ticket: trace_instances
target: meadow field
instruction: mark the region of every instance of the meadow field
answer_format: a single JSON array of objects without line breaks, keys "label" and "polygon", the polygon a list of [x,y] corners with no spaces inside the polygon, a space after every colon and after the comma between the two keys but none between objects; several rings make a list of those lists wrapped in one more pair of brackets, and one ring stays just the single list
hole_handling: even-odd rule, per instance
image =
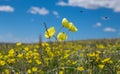
[{"label": "meadow field", "polygon": [[118,39],[105,39],[87,40],[74,41],[58,42],[42,42],[34,44],[27,44],[21,43],[19,42],[15,44],[5,43],[0,43],[0,74],[120,74],[120,38],[116,38]]},{"label": "meadow field", "polygon": [[120,74],[120,0],[0,0],[0,74]]}]

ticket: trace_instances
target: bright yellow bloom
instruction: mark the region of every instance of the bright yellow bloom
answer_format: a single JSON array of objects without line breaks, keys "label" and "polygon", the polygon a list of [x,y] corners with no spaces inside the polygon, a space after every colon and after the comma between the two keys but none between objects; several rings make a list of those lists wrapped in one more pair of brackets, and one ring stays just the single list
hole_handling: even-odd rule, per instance
[{"label": "bright yellow bloom", "polygon": [[117,71],[117,74],[120,74],[120,71]]},{"label": "bright yellow bloom", "polygon": [[67,19],[65,18],[63,18],[62,21],[62,26],[66,28],[69,28],[69,23]]},{"label": "bright yellow bloom", "polygon": [[14,49],[10,49],[8,53],[10,54],[14,54],[15,50],[14,52]]},{"label": "bright yellow bloom", "polygon": [[103,63],[110,61],[110,58],[104,58],[106,59],[102,60],[102,64]]},{"label": "bright yellow bloom", "polygon": [[57,36],[58,41],[65,41],[67,38],[67,34],[63,33],[65,32],[60,32]]},{"label": "bright yellow bloom", "polygon": [[20,42],[16,43],[16,46],[21,46],[22,44],[23,43]]},{"label": "bright yellow bloom", "polygon": [[4,55],[4,60],[5,60],[9,58],[8,55]]},{"label": "bright yellow bloom", "polygon": [[32,63],[32,60],[28,60],[28,63]]},{"label": "bright yellow bloom", "polygon": [[97,45],[97,48],[104,49],[106,47],[104,45],[100,44],[101,45]]},{"label": "bright yellow bloom", "polygon": [[27,47],[25,47],[24,50],[27,51],[30,49]]},{"label": "bright yellow bloom", "polygon": [[64,74],[64,71],[59,71],[59,74]]},{"label": "bright yellow bloom", "polygon": [[101,69],[103,69],[105,65],[101,64],[100,64],[97,66]]},{"label": "bright yellow bloom", "polygon": [[8,59],[7,62],[10,63],[15,63],[15,59]]},{"label": "bright yellow bloom", "polygon": [[84,68],[81,66],[76,68],[78,69],[76,70],[83,71],[84,71]]},{"label": "bright yellow bloom", "polygon": [[69,23],[69,30],[73,32],[76,32],[78,29],[72,24],[74,23]]},{"label": "bright yellow bloom", "polygon": [[32,70],[34,72],[35,72],[39,69],[37,67],[33,67]]},{"label": "bright yellow bloom", "polygon": [[75,61],[71,63],[74,65],[77,64],[77,61]]},{"label": "bright yellow bloom", "polygon": [[43,63],[39,60],[36,60],[37,65],[38,64],[39,64]]},{"label": "bright yellow bloom", "polygon": [[97,55],[94,53],[88,53],[87,55],[91,57],[95,57]]},{"label": "bright yellow bloom", "polygon": [[96,50],[96,51],[99,55],[101,52],[102,51]]},{"label": "bright yellow bloom", "polygon": [[23,54],[18,54],[17,56],[18,58],[22,58],[23,56]]},{"label": "bright yellow bloom", "polygon": [[20,74],[20,72],[16,72],[16,74]]},{"label": "bright yellow bloom", "polygon": [[7,69],[5,69],[5,74],[10,74],[10,71]]},{"label": "bright yellow bloom", "polygon": [[66,54],[65,53],[64,58],[68,58],[70,55],[71,54]]},{"label": "bright yellow bloom", "polygon": [[67,60],[66,64],[67,63],[71,63],[71,60]]},{"label": "bright yellow bloom", "polygon": [[51,28],[47,29],[46,33],[45,31],[45,36],[46,38],[50,38],[53,37],[54,33],[55,35],[55,28],[53,27],[49,27]]},{"label": "bright yellow bloom", "polygon": [[3,56],[0,52],[0,59],[4,57]]},{"label": "bright yellow bloom", "polygon": [[112,64],[114,62],[111,60],[110,59],[108,63]]},{"label": "bright yellow bloom", "polygon": [[28,74],[31,74],[31,70],[29,69],[27,70]]},{"label": "bright yellow bloom", "polygon": [[0,66],[4,66],[5,65],[5,61],[1,60],[0,61]]}]

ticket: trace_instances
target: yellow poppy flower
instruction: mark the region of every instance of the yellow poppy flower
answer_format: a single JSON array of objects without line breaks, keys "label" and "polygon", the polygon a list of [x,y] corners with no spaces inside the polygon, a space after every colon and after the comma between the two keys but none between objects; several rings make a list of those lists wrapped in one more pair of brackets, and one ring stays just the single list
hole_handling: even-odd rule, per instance
[{"label": "yellow poppy flower", "polygon": [[0,61],[0,66],[4,66],[5,65],[5,61],[1,60]]},{"label": "yellow poppy flower", "polygon": [[78,30],[74,25],[73,23],[69,23],[69,30],[73,32],[76,32]]},{"label": "yellow poppy flower", "polygon": [[38,68],[37,67],[33,67],[32,70],[33,72],[37,72]]},{"label": "yellow poppy flower", "polygon": [[5,69],[5,74],[10,74],[10,73],[9,69]]},{"label": "yellow poppy flower", "polygon": [[105,65],[101,64],[100,64],[97,66],[101,69],[103,69]]},{"label": "yellow poppy flower", "polygon": [[23,44],[21,42],[17,42],[16,45],[17,46],[21,46]]},{"label": "yellow poppy flower", "polygon": [[84,71],[84,68],[81,66],[76,68],[78,69],[76,70],[83,71]]},{"label": "yellow poppy flower", "polygon": [[51,27],[48,29],[47,30],[45,33],[45,37],[47,38],[51,38],[55,33],[55,28],[53,27]]},{"label": "yellow poppy flower", "polygon": [[64,74],[64,71],[59,71],[59,74]]},{"label": "yellow poppy flower", "polygon": [[63,18],[62,21],[62,26],[66,28],[69,28],[69,23],[67,19],[65,18]]},{"label": "yellow poppy flower", "polygon": [[63,33],[65,32],[60,32],[57,36],[58,41],[63,41],[67,39],[67,34]]},{"label": "yellow poppy flower", "polygon": [[103,63],[110,61],[111,58],[106,58],[102,60],[102,64]]},{"label": "yellow poppy flower", "polygon": [[31,74],[31,69],[29,69],[27,70],[28,74]]}]

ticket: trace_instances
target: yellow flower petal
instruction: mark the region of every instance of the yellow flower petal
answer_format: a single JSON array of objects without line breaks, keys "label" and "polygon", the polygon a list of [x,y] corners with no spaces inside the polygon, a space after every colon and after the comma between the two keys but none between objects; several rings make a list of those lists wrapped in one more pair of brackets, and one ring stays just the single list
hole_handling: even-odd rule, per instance
[{"label": "yellow flower petal", "polygon": [[62,22],[62,26],[66,28],[69,28],[69,23],[67,19],[65,18],[63,18]]},{"label": "yellow flower petal", "polygon": [[78,29],[72,24],[74,23],[69,23],[69,30],[73,32],[76,32]]},{"label": "yellow flower petal", "polygon": [[45,36],[46,38],[50,38],[53,37],[54,33],[55,35],[55,28],[53,27],[49,27],[51,28],[47,29],[46,33],[45,31]]},{"label": "yellow flower petal", "polygon": [[103,69],[105,65],[101,64],[100,64],[97,66],[101,69]]},{"label": "yellow flower petal", "polygon": [[84,71],[84,68],[81,66],[76,68],[78,69],[76,70],[83,71]]},{"label": "yellow flower petal", "polygon": [[32,70],[34,72],[35,72],[39,69],[37,67],[33,67]]},{"label": "yellow flower petal", "polygon": [[17,46],[21,46],[23,44],[21,42],[17,42],[16,45]]},{"label": "yellow flower petal", "polygon": [[60,32],[57,36],[58,41],[65,41],[67,38],[67,34],[63,33],[65,32]]}]

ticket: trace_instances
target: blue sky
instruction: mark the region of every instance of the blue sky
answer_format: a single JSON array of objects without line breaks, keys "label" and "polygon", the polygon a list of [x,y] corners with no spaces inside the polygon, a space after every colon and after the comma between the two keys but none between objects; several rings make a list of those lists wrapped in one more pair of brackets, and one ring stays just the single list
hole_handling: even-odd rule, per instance
[{"label": "blue sky", "polygon": [[[66,18],[70,21],[74,23],[74,25],[78,28],[78,32],[74,33],[70,32],[68,36],[68,40],[76,40],[89,39],[108,38],[120,38],[120,0],[0,0],[0,42],[16,42],[20,41],[21,42],[38,42],[38,39],[39,35],[42,35],[43,41],[47,41],[48,40],[44,38],[44,33],[45,29],[43,25],[42,25],[45,21],[48,27],[55,26],[56,30],[57,30],[62,26],[61,24],[62,18]],[[67,30],[65,29],[63,29],[60,31],[67,32]],[[106,19],[103,17],[108,17],[108,19]],[[82,12],[79,11],[84,11]]]}]

